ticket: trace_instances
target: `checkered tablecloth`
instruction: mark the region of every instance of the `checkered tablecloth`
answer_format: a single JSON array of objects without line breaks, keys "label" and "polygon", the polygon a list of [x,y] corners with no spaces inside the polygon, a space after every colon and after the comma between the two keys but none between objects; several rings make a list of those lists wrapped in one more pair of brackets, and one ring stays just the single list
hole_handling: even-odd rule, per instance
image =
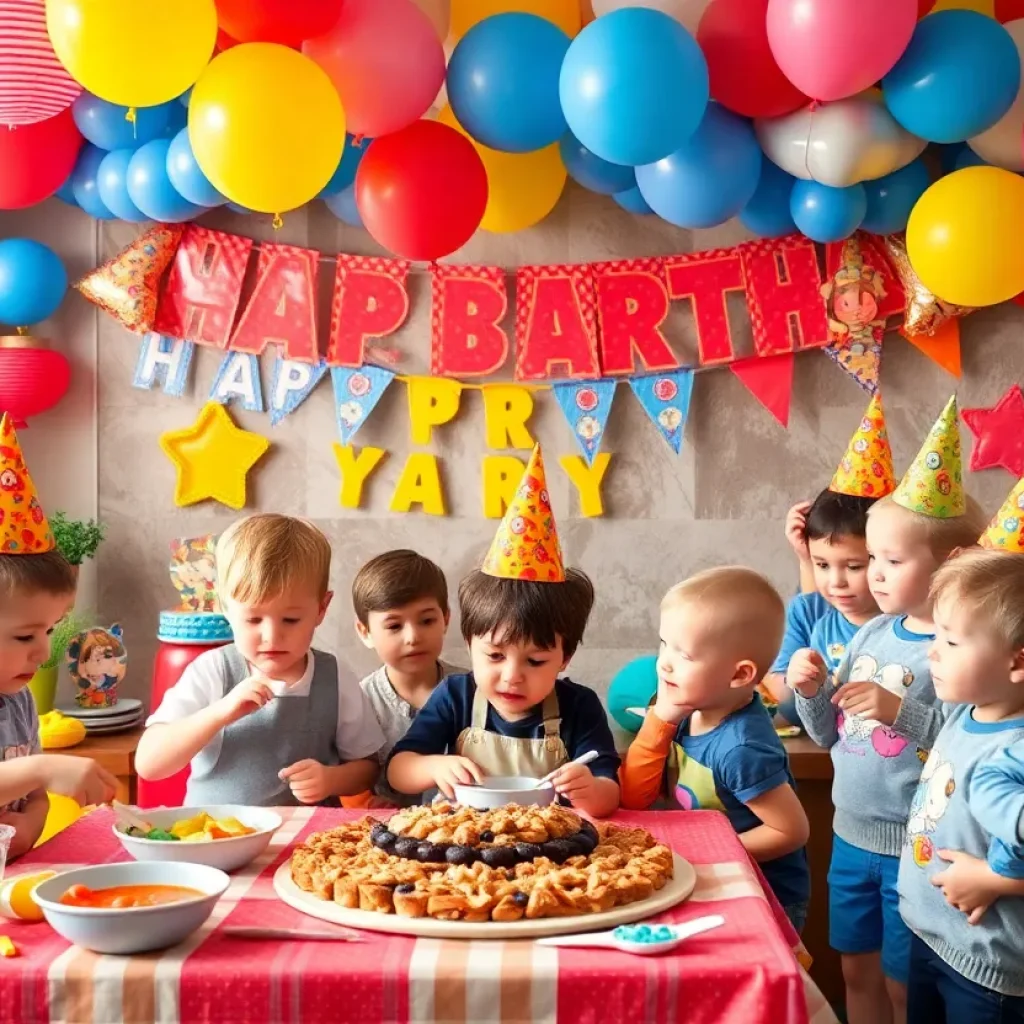
[{"label": "checkered tablecloth", "polygon": [[[725,916],[727,925],[691,940],[675,953],[647,959],[613,951],[541,947],[531,942],[433,940],[366,932],[366,942],[347,944],[236,939],[222,934],[221,925],[304,927],[314,922],[276,899],[271,879],[292,845],[310,833],[359,817],[362,812],[319,808],[283,809],[285,822],[265,855],[235,875],[206,925],[177,948],[131,957],[97,955],[69,945],[45,924],[0,921],[22,955],[0,961],[0,1022],[15,1024],[151,1024],[177,1021],[216,1024],[370,1024],[481,1024],[517,1022],[743,1024],[834,1024],[835,1017],[794,955],[803,949],[773,897],[766,896],[761,880],[724,816],[716,812],[621,813],[613,820],[645,827],[695,865],[699,881],[691,899],[659,919],[683,921],[715,912]],[[127,859],[111,830],[112,814],[102,809],[83,819],[8,869],[10,874]]]}]

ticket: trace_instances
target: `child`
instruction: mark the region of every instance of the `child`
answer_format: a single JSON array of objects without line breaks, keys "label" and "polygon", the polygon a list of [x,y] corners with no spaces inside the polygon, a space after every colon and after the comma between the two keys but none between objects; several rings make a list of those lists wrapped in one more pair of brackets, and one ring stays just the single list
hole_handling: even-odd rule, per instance
[{"label": "child", "polygon": [[139,777],[160,781],[192,763],[185,804],[193,807],[229,803],[250,805],[315,804],[370,788],[378,775],[376,752],[385,740],[367,700],[354,679],[331,655],[310,648],[315,629],[322,622],[332,595],[329,590],[331,551],[327,538],[310,523],[281,515],[260,513],[236,522],[218,539],[216,555],[220,595],[234,634],[234,644],[201,655],[189,666],[148,721],[135,758]]},{"label": "child", "polygon": [[[401,793],[421,793],[435,786],[451,798],[454,784],[480,782],[488,775],[542,777],[557,770],[553,780],[555,791],[578,809],[596,817],[609,815],[619,806],[618,758],[601,701],[594,692],[559,676],[580,644],[594,600],[592,583],[581,571],[564,569],[547,494],[542,457],[537,446],[483,566],[461,582],[459,593],[462,634],[469,647],[472,672],[448,677],[436,689],[391,754],[386,775],[391,786]],[[594,749],[600,756],[587,766],[566,763]]]},{"label": "child", "polygon": [[809,874],[804,847],[809,834],[808,820],[796,795],[784,748],[755,689],[780,642],[784,619],[783,601],[768,581],[749,569],[726,567],[705,571],[672,588],[662,601],[657,699],[626,755],[621,775],[623,807],[646,810],[664,791],[686,809],[717,809],[725,811],[748,852],[756,859],[797,931],[805,924],[809,895]]},{"label": "child", "polygon": [[949,703],[949,716],[935,740],[915,795],[899,868],[900,911],[911,930],[907,1020],[912,1024],[987,1024],[1024,1020],[1024,858],[1024,560],[1010,554],[972,549],[941,567],[932,585],[936,637],[931,650],[932,676],[938,698]]},{"label": "child", "polygon": [[0,821],[16,830],[8,856],[13,860],[31,849],[42,832],[48,810],[47,790],[60,793],[86,804],[110,801],[116,792],[116,779],[90,759],[40,753],[38,715],[28,684],[38,668],[50,655],[49,633],[74,602],[76,580],[71,566],[58,550],[26,466],[13,426],[6,413],[0,421],[0,472],[4,485],[0,493]]},{"label": "child", "polygon": [[933,638],[929,588],[932,576],[954,549],[975,542],[985,523],[978,508],[963,492],[955,398],[951,399],[897,490],[871,507],[867,524],[870,588],[883,614],[859,629],[833,679],[821,654],[807,648],[792,656],[786,681],[797,693],[797,711],[811,739],[831,749],[834,768],[834,842],[830,874],[830,942],[842,955],[850,1024],[870,1024],[903,1017],[909,956],[909,933],[899,917],[896,877],[910,803],[926,755],[942,723],[929,670],[928,647]]},{"label": "child", "polygon": [[[439,660],[450,618],[447,584],[443,572],[435,563],[411,550],[392,550],[372,559],[361,568],[353,581],[352,592],[356,631],[363,643],[378,654],[383,664],[360,682],[386,739],[377,756],[382,770],[394,745],[405,735],[411,723],[443,678],[457,671]],[[373,790],[377,797],[372,806],[409,806],[420,799],[393,791],[382,774]],[[368,793],[365,800],[355,797],[343,799],[345,807],[371,806]]]}]

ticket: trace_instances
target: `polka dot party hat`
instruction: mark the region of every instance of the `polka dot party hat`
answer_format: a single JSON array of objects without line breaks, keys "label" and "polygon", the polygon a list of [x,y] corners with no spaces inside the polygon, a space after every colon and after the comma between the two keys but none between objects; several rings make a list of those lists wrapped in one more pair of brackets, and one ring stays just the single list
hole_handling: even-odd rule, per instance
[{"label": "polka dot party hat", "polygon": [[853,436],[829,486],[829,490],[846,495],[868,498],[881,498],[891,493],[896,485],[891,450],[887,434],[880,394],[878,391],[872,398],[866,412]]},{"label": "polka dot party hat", "polygon": [[1024,554],[1024,477],[1014,487],[979,540],[980,547],[989,549]]},{"label": "polka dot party hat", "polygon": [[24,458],[11,418],[5,413],[0,421],[0,554],[39,554],[55,549],[55,540],[37,497],[36,490],[25,463]]},{"label": "polka dot party hat", "polygon": [[944,519],[962,516],[967,509],[962,479],[961,448],[956,398],[954,394],[932,427],[924,444],[893,494],[893,500],[904,508],[930,517]]},{"label": "polka dot party hat", "polygon": [[545,582],[565,582],[565,570],[547,488],[543,459],[540,446],[536,445],[514,496],[498,529],[482,568],[483,573],[499,578]]}]

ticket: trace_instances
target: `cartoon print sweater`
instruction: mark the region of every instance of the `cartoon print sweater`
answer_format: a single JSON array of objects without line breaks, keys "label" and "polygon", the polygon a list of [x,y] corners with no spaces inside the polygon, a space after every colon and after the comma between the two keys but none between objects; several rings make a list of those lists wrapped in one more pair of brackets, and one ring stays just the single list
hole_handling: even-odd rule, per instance
[{"label": "cartoon print sweater", "polygon": [[[935,696],[927,655],[933,636],[907,631],[902,617],[882,615],[863,626],[854,637],[838,670],[812,699],[797,696],[797,712],[809,736],[822,747],[830,748],[834,767],[833,801],[835,808],[833,828],[838,837],[859,848],[889,856],[900,856],[911,803],[928,752],[944,721],[942,705]],[[871,681],[902,697],[901,708],[891,728],[876,720],[844,715],[831,699],[842,684]]]}]

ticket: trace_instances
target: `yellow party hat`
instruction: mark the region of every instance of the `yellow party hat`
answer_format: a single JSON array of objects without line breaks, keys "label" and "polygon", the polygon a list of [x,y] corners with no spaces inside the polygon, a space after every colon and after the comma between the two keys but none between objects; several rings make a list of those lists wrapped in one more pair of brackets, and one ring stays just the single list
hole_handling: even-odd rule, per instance
[{"label": "yellow party hat", "polygon": [[548,493],[541,450],[538,443],[534,448],[521,481],[507,509],[482,567],[484,573],[499,578],[545,582],[565,582],[565,570]]},{"label": "yellow party hat", "polygon": [[980,547],[989,549],[1024,554],[1024,478],[1020,479],[1010,493],[979,540]]},{"label": "yellow party hat", "polygon": [[48,552],[55,548],[55,540],[36,493],[35,487],[25,464],[23,454],[11,418],[4,412],[0,425],[0,553],[20,555]]},{"label": "yellow party hat", "polygon": [[962,479],[961,449],[956,398],[954,394],[932,427],[922,447],[893,494],[893,500],[904,508],[930,517],[944,519],[962,516],[967,509]]},{"label": "yellow party hat", "polygon": [[852,438],[829,486],[829,490],[846,495],[868,498],[880,498],[891,493],[896,485],[891,451],[879,392],[872,397],[868,408]]}]

